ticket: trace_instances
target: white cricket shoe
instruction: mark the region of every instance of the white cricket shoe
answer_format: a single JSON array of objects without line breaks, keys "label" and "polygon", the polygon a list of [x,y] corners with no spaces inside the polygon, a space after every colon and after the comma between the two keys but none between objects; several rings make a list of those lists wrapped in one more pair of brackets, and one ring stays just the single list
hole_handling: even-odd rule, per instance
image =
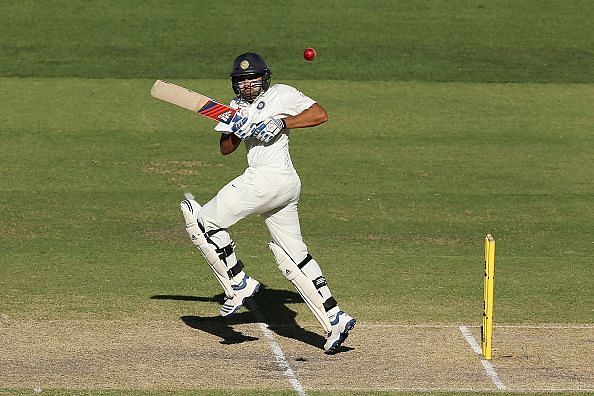
[{"label": "white cricket shoe", "polygon": [[220,312],[221,316],[225,317],[230,315],[238,311],[244,303],[244,300],[254,295],[258,290],[261,284],[256,280],[250,277],[246,274],[243,279],[240,283],[236,285],[231,285],[235,293],[234,298],[227,298],[222,306],[221,305]]},{"label": "white cricket shoe", "polygon": [[339,346],[345,341],[348,336],[348,332],[353,329],[357,321],[343,311],[339,311],[336,315],[334,319],[330,321],[332,327],[331,331],[328,336],[327,340],[324,346],[325,352],[327,354],[335,354]]}]

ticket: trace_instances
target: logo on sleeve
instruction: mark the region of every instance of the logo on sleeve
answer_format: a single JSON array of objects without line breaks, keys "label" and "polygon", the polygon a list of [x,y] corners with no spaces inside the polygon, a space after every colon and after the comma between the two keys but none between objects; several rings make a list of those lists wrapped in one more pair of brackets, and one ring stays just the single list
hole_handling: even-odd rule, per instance
[{"label": "logo on sleeve", "polygon": [[265,106],[265,102],[262,101],[257,104],[257,108],[258,110],[262,110]]}]

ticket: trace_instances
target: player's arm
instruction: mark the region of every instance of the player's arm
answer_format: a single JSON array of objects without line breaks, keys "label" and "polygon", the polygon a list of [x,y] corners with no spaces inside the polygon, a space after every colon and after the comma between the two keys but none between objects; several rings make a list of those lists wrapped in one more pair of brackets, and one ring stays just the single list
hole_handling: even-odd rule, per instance
[{"label": "player's arm", "polygon": [[298,114],[293,116],[288,116],[284,118],[270,117],[263,121],[257,124],[252,124],[248,130],[248,134],[264,142],[268,142],[278,134],[282,129],[291,129],[312,127],[322,124],[328,120],[328,116],[323,107],[316,103],[310,106],[310,107]]},{"label": "player's arm", "polygon": [[305,128],[319,125],[328,121],[328,115],[324,108],[317,103],[314,103],[312,106],[300,113],[294,116],[288,116],[283,119],[287,129]]},{"label": "player's arm", "polygon": [[222,155],[226,155],[230,154],[235,151],[242,141],[240,138],[233,134],[221,134],[220,141],[220,151]]}]

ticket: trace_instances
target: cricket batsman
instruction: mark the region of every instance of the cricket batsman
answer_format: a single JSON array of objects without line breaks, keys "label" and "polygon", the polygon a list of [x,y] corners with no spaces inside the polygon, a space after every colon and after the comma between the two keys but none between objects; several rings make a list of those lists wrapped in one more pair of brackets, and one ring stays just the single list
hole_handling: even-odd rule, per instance
[{"label": "cricket batsman", "polygon": [[234,243],[226,229],[254,213],[263,217],[272,239],[269,245],[281,272],[296,288],[328,335],[324,348],[326,354],[335,354],[357,321],[341,309],[331,292],[319,265],[309,252],[301,234],[298,210],[301,182],[291,160],[289,146],[291,130],[316,126],[328,121],[328,115],[322,106],[293,87],[282,84],[271,85],[271,71],[261,55],[249,52],[238,56],[234,61],[230,75],[232,89],[236,95],[229,105],[239,112],[230,124],[218,123],[214,129],[220,133],[220,151],[224,156],[233,153],[243,141],[246,148],[248,166],[244,173],[227,184],[202,207],[189,195],[180,204],[189,237],[202,253],[225,292],[226,298],[220,309],[221,316],[228,316],[238,311],[246,299],[254,295],[261,284],[245,273],[242,261],[238,259]]}]

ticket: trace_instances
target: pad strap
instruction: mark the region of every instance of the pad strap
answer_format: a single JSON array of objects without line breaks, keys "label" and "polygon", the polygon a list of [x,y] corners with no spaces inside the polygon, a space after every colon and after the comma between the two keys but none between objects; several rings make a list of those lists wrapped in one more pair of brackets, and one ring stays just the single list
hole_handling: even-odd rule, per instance
[{"label": "pad strap", "polygon": [[329,297],[323,304],[324,308],[326,311],[327,312],[333,308],[337,306],[337,302],[333,297]]},{"label": "pad strap", "polygon": [[309,253],[304,260],[296,266],[300,269],[303,269],[313,258]]},{"label": "pad strap", "polygon": [[197,223],[200,229],[205,236],[209,239],[209,237],[221,231],[222,231],[226,230],[223,228],[212,230],[206,232],[205,227],[198,221]]},{"label": "pad strap", "polygon": [[[215,250],[221,260],[227,265],[227,259],[234,251],[235,245],[233,241],[228,245],[224,247],[220,248],[210,237],[215,234],[226,229],[222,228],[206,232],[204,227],[199,221],[197,224],[204,235],[207,242],[215,247]],[[243,264],[241,266],[237,272],[233,275],[229,276],[232,277],[241,271]],[[239,264],[237,264],[232,268],[227,272],[230,273]],[[239,259],[237,263],[240,263]]]},{"label": "pad strap", "polygon": [[227,229],[221,228],[219,229],[211,230],[205,233],[209,237],[221,231],[225,231]]},{"label": "pad strap", "polygon": [[222,248],[217,248],[216,251],[219,256],[221,260],[225,261],[225,259],[231,255],[234,251],[234,244],[232,241],[230,244]]},{"label": "pad strap", "polygon": [[237,260],[237,263],[231,268],[227,271],[227,275],[228,274],[230,278],[232,278],[238,274],[243,270],[244,266],[244,265],[241,260]]}]

